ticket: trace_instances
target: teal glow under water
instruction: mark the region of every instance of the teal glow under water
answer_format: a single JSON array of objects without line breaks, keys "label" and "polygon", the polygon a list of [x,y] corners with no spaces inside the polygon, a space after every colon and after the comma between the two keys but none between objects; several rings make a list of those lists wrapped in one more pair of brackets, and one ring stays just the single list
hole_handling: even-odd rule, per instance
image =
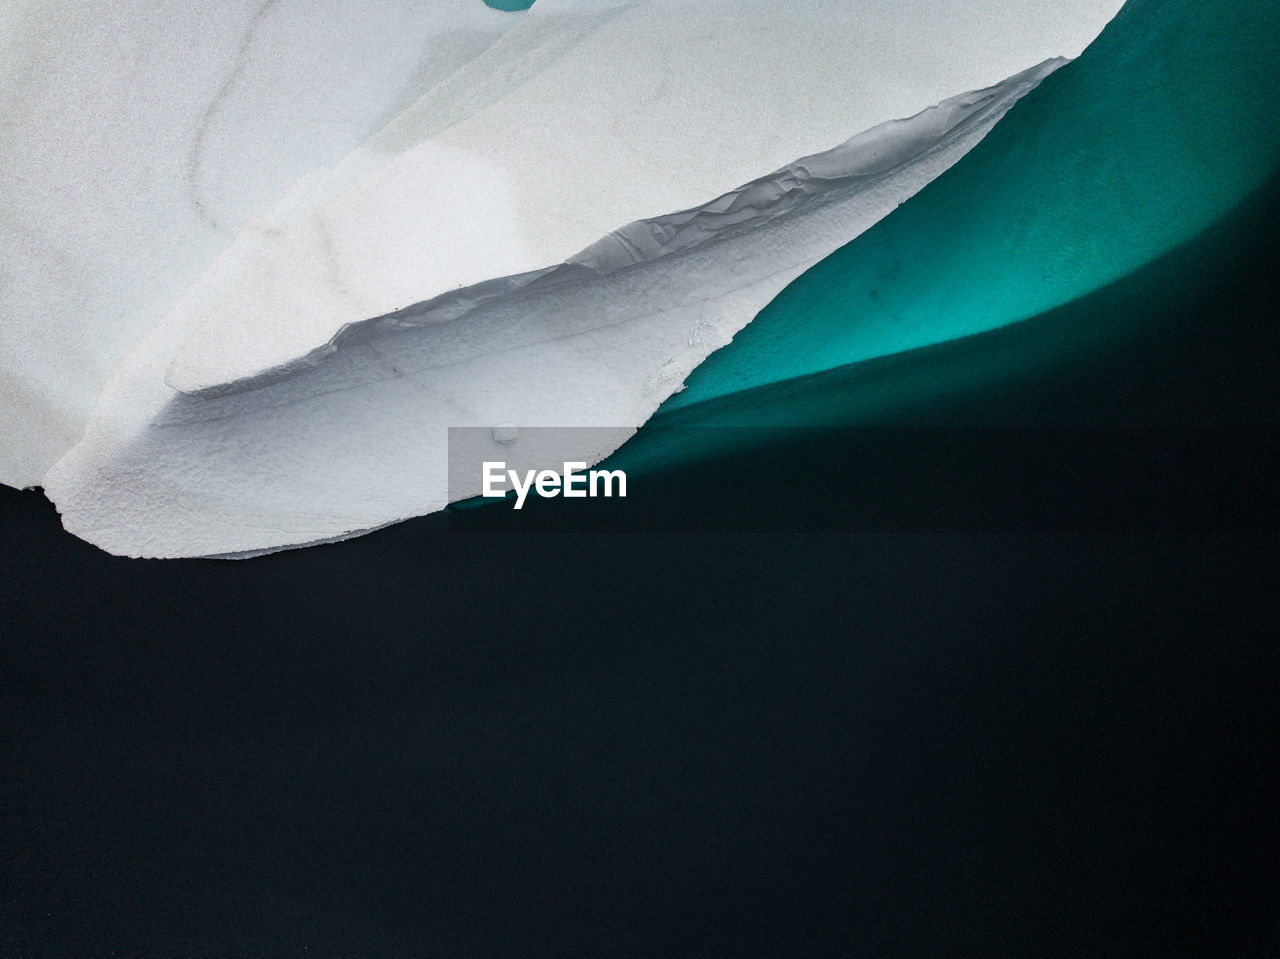
[{"label": "teal glow under water", "polygon": [[[1273,0],[1132,0],[1077,61],[1052,74],[952,169],[876,226],[796,279],[728,346],[712,355],[608,464],[644,474],[734,453],[744,443],[760,442],[766,431],[698,427],[799,427],[934,422],[935,412],[956,396],[972,397],[973,424],[1017,421],[1019,411],[1000,408],[1004,385],[1054,373],[1081,357],[1140,342],[1144,358],[1161,350],[1160,323],[1198,296],[1232,258],[1239,224],[1257,219],[1258,191],[1269,190],[1268,212],[1280,189],[1280,6]],[[1153,360],[1146,385],[1155,396],[1160,363]]]},{"label": "teal glow under water", "polygon": [[688,380],[688,390],[669,399],[652,422],[658,426],[683,409],[687,424],[698,405],[715,400],[715,423],[750,425],[758,421],[747,391],[1002,327],[1076,301],[1186,243],[1218,221],[1280,168],[1280,65],[1280,5],[1271,0],[1132,0],[1079,60],[1059,70],[1020,103],[971,154],[892,215],[797,279],[727,347],[710,357]]}]

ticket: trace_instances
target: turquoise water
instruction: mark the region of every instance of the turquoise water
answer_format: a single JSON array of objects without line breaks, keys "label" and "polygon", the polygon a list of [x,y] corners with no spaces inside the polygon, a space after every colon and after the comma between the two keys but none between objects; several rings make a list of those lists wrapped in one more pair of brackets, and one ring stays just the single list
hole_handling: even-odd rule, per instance
[{"label": "turquoise water", "polygon": [[[1238,4],[1201,0],[1132,0],[1080,58],[1051,75],[958,164],[889,217],[797,278],[728,346],[712,355],[608,464],[640,473],[682,466],[770,441],[764,429],[934,422],[954,396],[975,397],[973,423],[1017,421],[1018,410],[1000,408],[1003,385],[1056,375],[1084,355],[1125,355],[1126,344],[1141,343],[1141,357],[1158,356],[1163,342],[1159,326],[1185,302],[1197,301],[1233,259],[1239,224],[1257,220],[1261,190],[1273,209],[1280,171],[1280,6],[1268,0]],[[1156,362],[1142,388],[1157,396]],[[1123,381],[1125,368],[1115,367],[1107,375]]]},{"label": "turquoise water", "polygon": [[735,340],[692,373],[686,391],[669,399],[651,423],[659,427],[679,410],[681,424],[695,422],[701,405],[708,422],[751,425],[760,419],[747,391],[978,333],[1041,315],[1112,283],[1196,237],[1227,214],[1280,168],[1280,6],[1270,0],[1236,3],[1196,0],[1131,0],[1091,47],[1025,98],[987,138],[957,165],[889,217],[794,281]]},{"label": "turquoise water", "polygon": [[[1273,428],[1280,406],[1274,339],[1275,284],[1266,277],[1280,204],[1279,174],[1212,227],[1121,280],[1026,321],[739,392],[660,413],[609,460],[609,465],[635,475],[684,477],[697,489],[723,481],[724,466],[748,454],[777,463],[769,447],[807,445],[832,455],[830,444],[858,434],[838,427],[896,427],[904,445],[914,433],[928,443],[929,427],[957,427],[956,436],[973,438],[975,429],[1006,428],[1025,437],[1048,436],[1083,424],[1131,429],[1204,428]],[[743,484],[789,492],[802,478],[775,473],[762,477],[742,476]],[[866,464],[865,471],[876,476],[882,464]]]}]

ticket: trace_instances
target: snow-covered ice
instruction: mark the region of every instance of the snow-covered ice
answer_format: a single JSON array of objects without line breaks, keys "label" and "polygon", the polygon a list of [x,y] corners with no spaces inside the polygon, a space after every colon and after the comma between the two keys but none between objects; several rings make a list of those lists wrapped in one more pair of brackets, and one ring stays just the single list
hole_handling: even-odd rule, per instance
[{"label": "snow-covered ice", "polygon": [[[6,7],[0,122],[0,482],[44,486],[73,531],[116,552],[150,555],[240,554],[344,536],[443,506],[442,430],[459,425],[611,425],[618,440],[569,455],[594,461],[611,450],[795,275],[890,211],[958,158],[1050,65],[1018,75],[1029,64],[1080,52],[1116,11],[1120,0],[863,0],[800,0],[781,8],[767,0],[541,0],[527,13],[500,13],[475,0],[335,0],[318,8],[298,0],[225,0],[218,2],[35,0]],[[982,91],[889,125],[966,89]]]}]

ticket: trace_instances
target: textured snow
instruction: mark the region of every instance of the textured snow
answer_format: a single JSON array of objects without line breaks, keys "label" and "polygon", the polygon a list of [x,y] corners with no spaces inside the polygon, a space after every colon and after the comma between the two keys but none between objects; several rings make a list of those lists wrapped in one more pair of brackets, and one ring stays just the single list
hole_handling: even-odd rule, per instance
[{"label": "textured snow", "polygon": [[0,482],[18,486],[38,484],[48,466],[78,439],[108,375],[140,335],[157,322],[253,212],[266,205],[303,174],[329,167],[411,105],[422,90],[458,71],[522,18],[467,0],[326,0],[321,5],[300,0],[26,0],[5,0],[0,28],[0,440]]}]

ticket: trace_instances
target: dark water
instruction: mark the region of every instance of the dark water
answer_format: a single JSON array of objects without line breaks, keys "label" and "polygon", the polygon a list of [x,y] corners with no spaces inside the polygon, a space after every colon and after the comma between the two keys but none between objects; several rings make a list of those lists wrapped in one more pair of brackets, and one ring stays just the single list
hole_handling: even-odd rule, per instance
[{"label": "dark water", "polygon": [[[0,955],[7,957],[822,954],[1275,955],[1280,948],[1280,868],[1275,821],[1280,792],[1275,491],[1265,440],[1279,420],[1275,190],[1169,269],[1186,280],[1168,295],[1093,301],[1133,332],[1089,350],[1052,350],[1052,324],[1009,330],[982,349],[916,353],[874,373],[891,396],[945,380],[911,415],[926,424],[1015,423],[1032,449],[1015,481],[980,483],[991,447],[961,445],[943,471],[891,430],[896,457],[842,456],[820,432],[806,454],[859,499],[821,496],[802,443],[748,457],[755,469],[689,466],[637,503],[655,517],[736,496],[738,509],[766,512],[782,498],[820,504],[798,531],[710,532],[561,532],[544,512],[539,533],[520,532],[510,511],[476,510],[474,522],[427,518],[342,544],[239,562],[137,562],[110,557],[60,532],[54,512],[37,494],[0,490]],[[1157,456],[1164,498],[1135,519],[1114,493],[1151,482]],[[1045,520],[1062,489],[1070,489],[1078,523]],[[828,402],[868,384],[866,370],[823,390]],[[981,363],[1014,347],[1054,363]],[[1117,424],[1138,429],[1136,456],[1117,455]],[[1050,457],[1066,423],[1094,433]],[[861,503],[858,522],[841,522],[838,503]],[[929,503],[928,523],[911,524],[910,502]],[[777,401],[816,403],[802,390]]]}]

